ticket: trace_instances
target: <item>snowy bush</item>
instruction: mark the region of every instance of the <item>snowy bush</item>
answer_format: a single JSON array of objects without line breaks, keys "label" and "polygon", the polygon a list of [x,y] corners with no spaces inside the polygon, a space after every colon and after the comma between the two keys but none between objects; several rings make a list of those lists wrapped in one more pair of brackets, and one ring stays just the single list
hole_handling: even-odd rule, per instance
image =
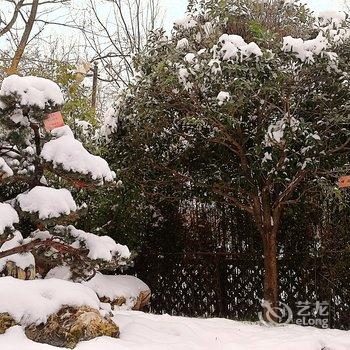
[{"label": "snowy bush", "polygon": [[250,214],[263,241],[266,272],[264,298],[276,306],[278,292],[277,269],[278,244],[277,239],[284,213],[290,205],[298,204],[307,196],[319,196],[321,185],[328,181],[334,191],[334,174],[340,175],[348,169],[348,161],[344,154],[349,148],[349,61],[349,20],[347,15],[340,12],[320,14],[318,18],[313,17],[311,12],[297,1],[260,1],[244,0],[210,1],[191,0],[186,17],[176,22],[170,38],[164,38],[164,32],[154,32],[145,53],[135,58],[137,77],[118,105],[124,130],[113,140],[120,149],[132,149],[119,167],[123,169],[132,169],[127,175],[139,183],[144,195],[172,201],[186,197],[190,191],[205,198],[229,203]]}]

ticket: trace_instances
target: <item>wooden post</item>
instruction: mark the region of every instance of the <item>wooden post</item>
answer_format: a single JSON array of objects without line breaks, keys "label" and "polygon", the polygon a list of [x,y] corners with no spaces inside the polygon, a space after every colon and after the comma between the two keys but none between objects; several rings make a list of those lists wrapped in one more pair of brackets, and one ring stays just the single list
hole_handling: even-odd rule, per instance
[{"label": "wooden post", "polygon": [[97,92],[98,74],[98,64],[95,60],[94,64],[93,73],[93,80],[92,95],[91,104],[94,109],[96,109],[97,96]]}]

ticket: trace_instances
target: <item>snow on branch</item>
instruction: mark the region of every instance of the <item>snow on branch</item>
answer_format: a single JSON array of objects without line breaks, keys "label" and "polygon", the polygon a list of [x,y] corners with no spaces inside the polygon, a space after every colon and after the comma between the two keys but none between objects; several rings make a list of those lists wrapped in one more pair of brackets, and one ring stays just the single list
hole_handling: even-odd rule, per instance
[{"label": "snow on branch", "polygon": [[115,178],[115,174],[109,167],[107,162],[101,157],[93,155],[86,150],[82,144],[82,143],[75,139],[71,130],[68,126],[65,126],[54,129],[52,132],[53,139],[45,144],[42,149],[41,156],[48,165],[49,165],[62,176],[64,177],[65,173],[71,173],[75,174],[77,178],[83,176],[84,180],[89,181],[90,177],[95,182],[102,184],[105,182],[112,182]]},{"label": "snow on branch", "polygon": [[58,189],[41,186],[37,186],[27,192],[18,195],[16,199],[16,203],[22,213],[35,214],[41,220],[57,218],[63,215],[68,215],[77,210],[77,206],[70,192],[66,189]]},{"label": "snow on branch", "polygon": [[50,80],[38,77],[31,76],[21,77],[17,75],[12,75],[4,79],[0,91],[0,98],[4,99],[4,98],[8,97],[16,99],[21,106],[34,106],[43,109],[48,105],[59,105],[63,104],[63,96],[58,85]]},{"label": "snow on branch", "polygon": [[0,236],[4,233],[6,229],[10,229],[12,230],[14,229],[13,225],[19,222],[19,218],[17,212],[13,209],[11,205],[6,203],[0,203]]}]

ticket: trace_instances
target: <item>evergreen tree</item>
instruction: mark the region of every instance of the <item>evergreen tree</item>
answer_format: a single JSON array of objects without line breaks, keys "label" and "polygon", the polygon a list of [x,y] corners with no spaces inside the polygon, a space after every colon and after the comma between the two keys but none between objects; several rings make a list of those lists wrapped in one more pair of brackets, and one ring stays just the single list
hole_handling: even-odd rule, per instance
[{"label": "evergreen tree", "polygon": [[113,184],[116,176],[103,158],[90,154],[74,136],[70,128],[66,125],[61,126],[59,112],[63,105],[63,97],[58,85],[47,79],[30,76],[24,77],[13,75],[4,79],[0,92],[0,245],[0,273],[23,278],[34,278],[36,273],[44,276],[52,269],[64,269],[76,281],[90,279],[99,269],[115,271],[118,267],[126,265],[131,255],[127,247],[116,243],[111,237],[100,236],[77,229],[72,225],[86,210],[86,204],[78,205],[67,188],[54,188],[52,184],[60,184],[74,189],[89,188]]}]

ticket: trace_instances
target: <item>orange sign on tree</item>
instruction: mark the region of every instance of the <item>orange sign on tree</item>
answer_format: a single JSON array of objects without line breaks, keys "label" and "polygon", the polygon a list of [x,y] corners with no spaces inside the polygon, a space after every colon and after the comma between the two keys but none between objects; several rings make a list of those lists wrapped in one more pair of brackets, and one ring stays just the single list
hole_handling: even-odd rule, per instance
[{"label": "orange sign on tree", "polygon": [[46,131],[49,132],[54,129],[58,127],[64,126],[64,123],[62,115],[60,111],[46,115],[48,116],[44,119],[44,126]]},{"label": "orange sign on tree", "polygon": [[339,179],[339,187],[342,188],[350,187],[350,176],[341,176]]}]

